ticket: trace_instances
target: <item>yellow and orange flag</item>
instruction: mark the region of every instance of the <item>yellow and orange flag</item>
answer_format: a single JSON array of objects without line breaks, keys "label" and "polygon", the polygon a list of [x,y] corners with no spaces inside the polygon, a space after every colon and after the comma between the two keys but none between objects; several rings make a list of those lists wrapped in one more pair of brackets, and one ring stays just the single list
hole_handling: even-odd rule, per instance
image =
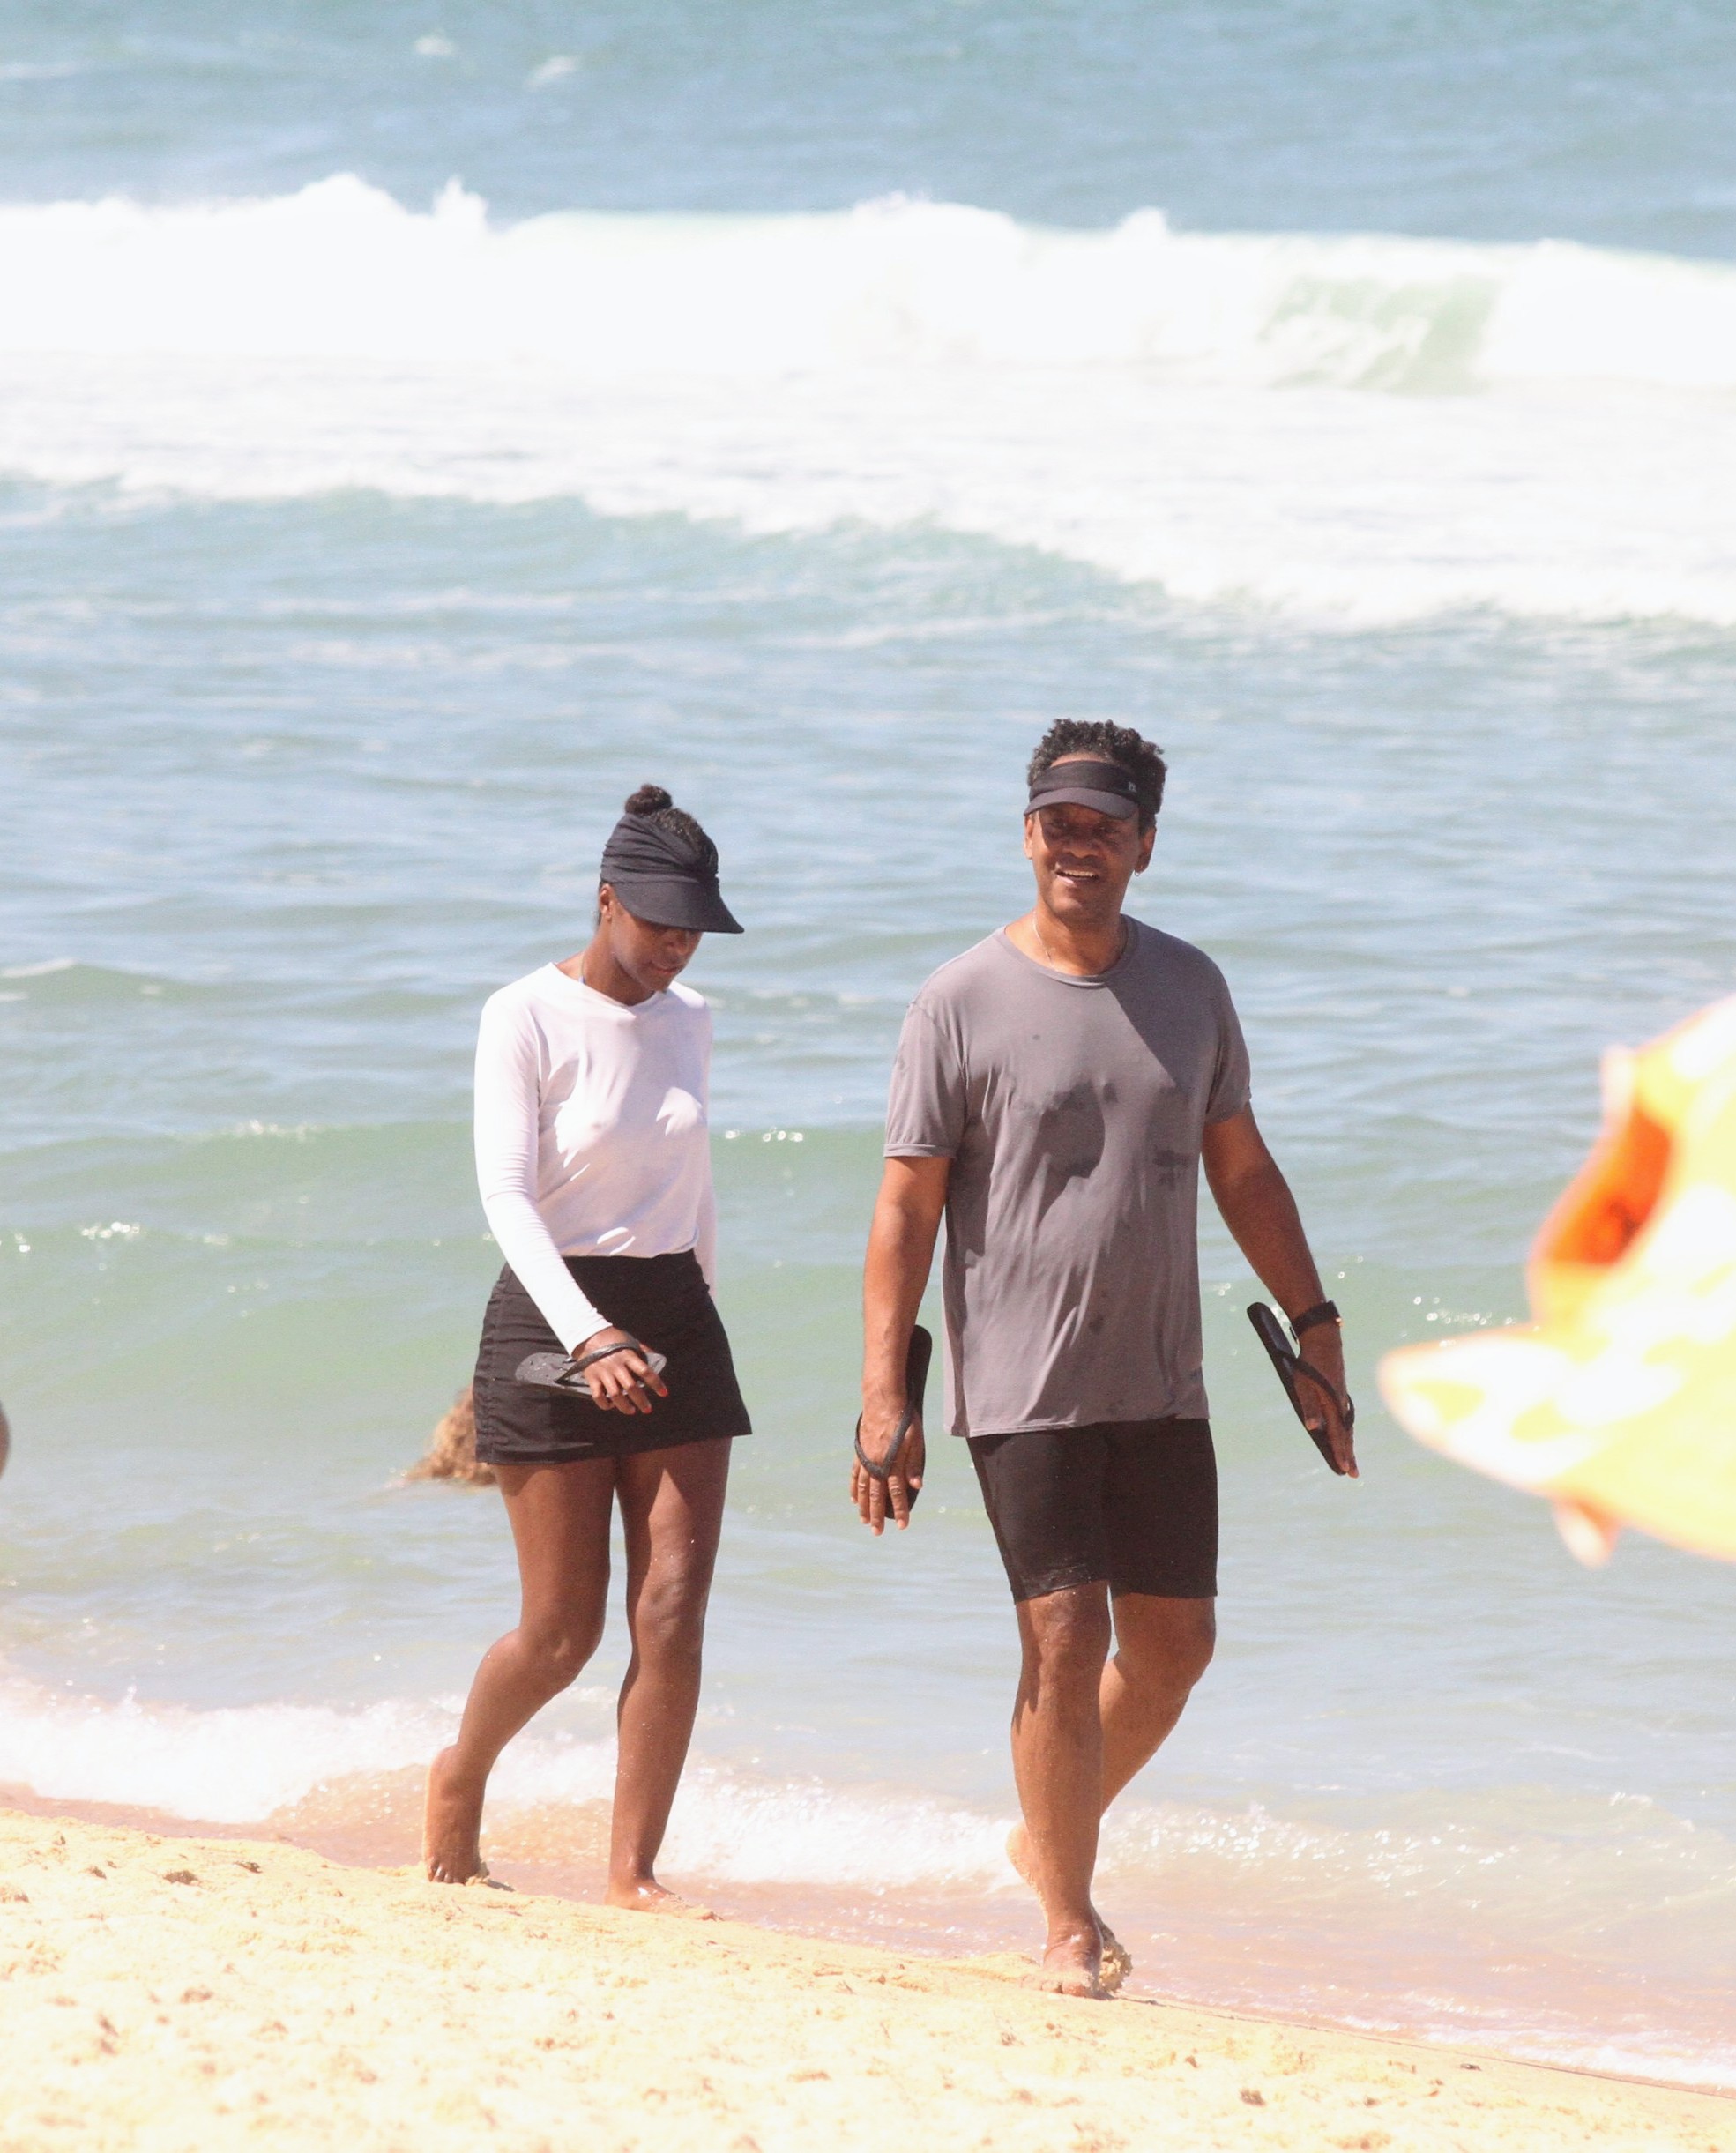
[{"label": "yellow and orange flag", "polygon": [[1624,1524],[1697,1553],[1736,1561],[1736,997],[1713,1006],[1637,1053],[1613,1049],[1604,1061],[1606,1124],[1598,1144],[1542,1227],[1526,1270],[1533,1323],[1406,1347],[1387,1356],[1379,1370],[1382,1394],[1397,1419],[1415,1437],[1458,1462],[1551,1501],[1568,1546],[1585,1562],[1603,1561]]}]

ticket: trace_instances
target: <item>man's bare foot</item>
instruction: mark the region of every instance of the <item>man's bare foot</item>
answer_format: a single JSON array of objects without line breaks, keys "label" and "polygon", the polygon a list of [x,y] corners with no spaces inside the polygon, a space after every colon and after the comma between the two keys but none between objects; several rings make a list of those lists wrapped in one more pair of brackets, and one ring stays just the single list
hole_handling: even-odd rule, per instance
[{"label": "man's bare foot", "polygon": [[[1102,1994],[1112,1995],[1120,1990],[1134,1963],[1124,1946],[1093,1905],[1092,1911],[1098,1927],[1100,1952],[1099,1980]],[[1007,1857],[1022,1880],[1036,1893],[1037,1888],[1032,1867],[1028,1833],[1022,1821],[1010,1831],[1006,1844]]]},{"label": "man's bare foot", "polygon": [[1110,1993],[1102,1981],[1100,1936],[1095,1930],[1067,1933],[1050,1941],[1039,1968],[1032,1977],[1032,1985],[1046,1992],[1095,2000],[1105,2000]]},{"label": "man's bare foot", "polygon": [[610,1883],[604,1903],[613,1907],[692,1920],[709,1921],[718,1918],[711,1909],[670,1891],[652,1878],[623,1884]]},{"label": "man's bare foot", "polygon": [[466,1786],[452,1770],[456,1750],[451,1747],[439,1753],[428,1769],[422,1851],[428,1880],[459,1885],[489,1879],[479,1851],[483,1789]]}]

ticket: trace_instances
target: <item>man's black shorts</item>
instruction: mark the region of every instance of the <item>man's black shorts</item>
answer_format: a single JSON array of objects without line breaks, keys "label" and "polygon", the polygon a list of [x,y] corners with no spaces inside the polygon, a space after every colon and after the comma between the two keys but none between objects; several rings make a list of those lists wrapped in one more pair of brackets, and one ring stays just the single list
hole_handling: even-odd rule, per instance
[{"label": "man's black shorts", "polygon": [[971,1437],[968,1442],[1014,1599],[1020,1602],[1087,1583],[1107,1582],[1112,1591],[1200,1599],[1217,1596],[1218,1500],[1215,1457],[1209,1423],[1202,1419],[1171,1419],[1147,1422],[1102,1424]]}]

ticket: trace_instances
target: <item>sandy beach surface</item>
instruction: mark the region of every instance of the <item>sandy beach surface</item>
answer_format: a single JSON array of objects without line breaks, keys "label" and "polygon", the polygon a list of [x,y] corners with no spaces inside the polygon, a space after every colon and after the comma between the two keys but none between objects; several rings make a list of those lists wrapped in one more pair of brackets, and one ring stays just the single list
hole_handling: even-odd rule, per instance
[{"label": "sandy beach surface", "polygon": [[699,2149],[717,2153],[839,2148],[992,2148],[1002,2153],[1106,2153],[1122,2148],[1531,2149],[1583,2144],[1722,2153],[1736,2144],[1736,2103],[1715,2097],[1150,2002],[1065,2002],[1020,1985],[1020,1960],[935,1961],[794,1937],[735,1924],[664,1920],[493,1889],[433,1887],[413,1872],[349,1868],[284,1843],[160,1836],[133,1828],[0,1811],[0,2146],[25,2149],[220,2149],[233,2146]]}]

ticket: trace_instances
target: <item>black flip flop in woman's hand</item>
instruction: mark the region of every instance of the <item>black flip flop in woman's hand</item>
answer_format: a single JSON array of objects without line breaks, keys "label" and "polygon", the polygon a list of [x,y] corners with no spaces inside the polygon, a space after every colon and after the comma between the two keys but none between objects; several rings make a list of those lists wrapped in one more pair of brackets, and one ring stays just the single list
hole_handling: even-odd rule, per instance
[{"label": "black flip flop in woman's hand", "polygon": [[667,1398],[668,1390],[640,1342],[624,1331],[609,1328],[583,1341],[573,1360],[596,1406],[630,1414],[652,1412],[652,1402],[648,1391]]}]

